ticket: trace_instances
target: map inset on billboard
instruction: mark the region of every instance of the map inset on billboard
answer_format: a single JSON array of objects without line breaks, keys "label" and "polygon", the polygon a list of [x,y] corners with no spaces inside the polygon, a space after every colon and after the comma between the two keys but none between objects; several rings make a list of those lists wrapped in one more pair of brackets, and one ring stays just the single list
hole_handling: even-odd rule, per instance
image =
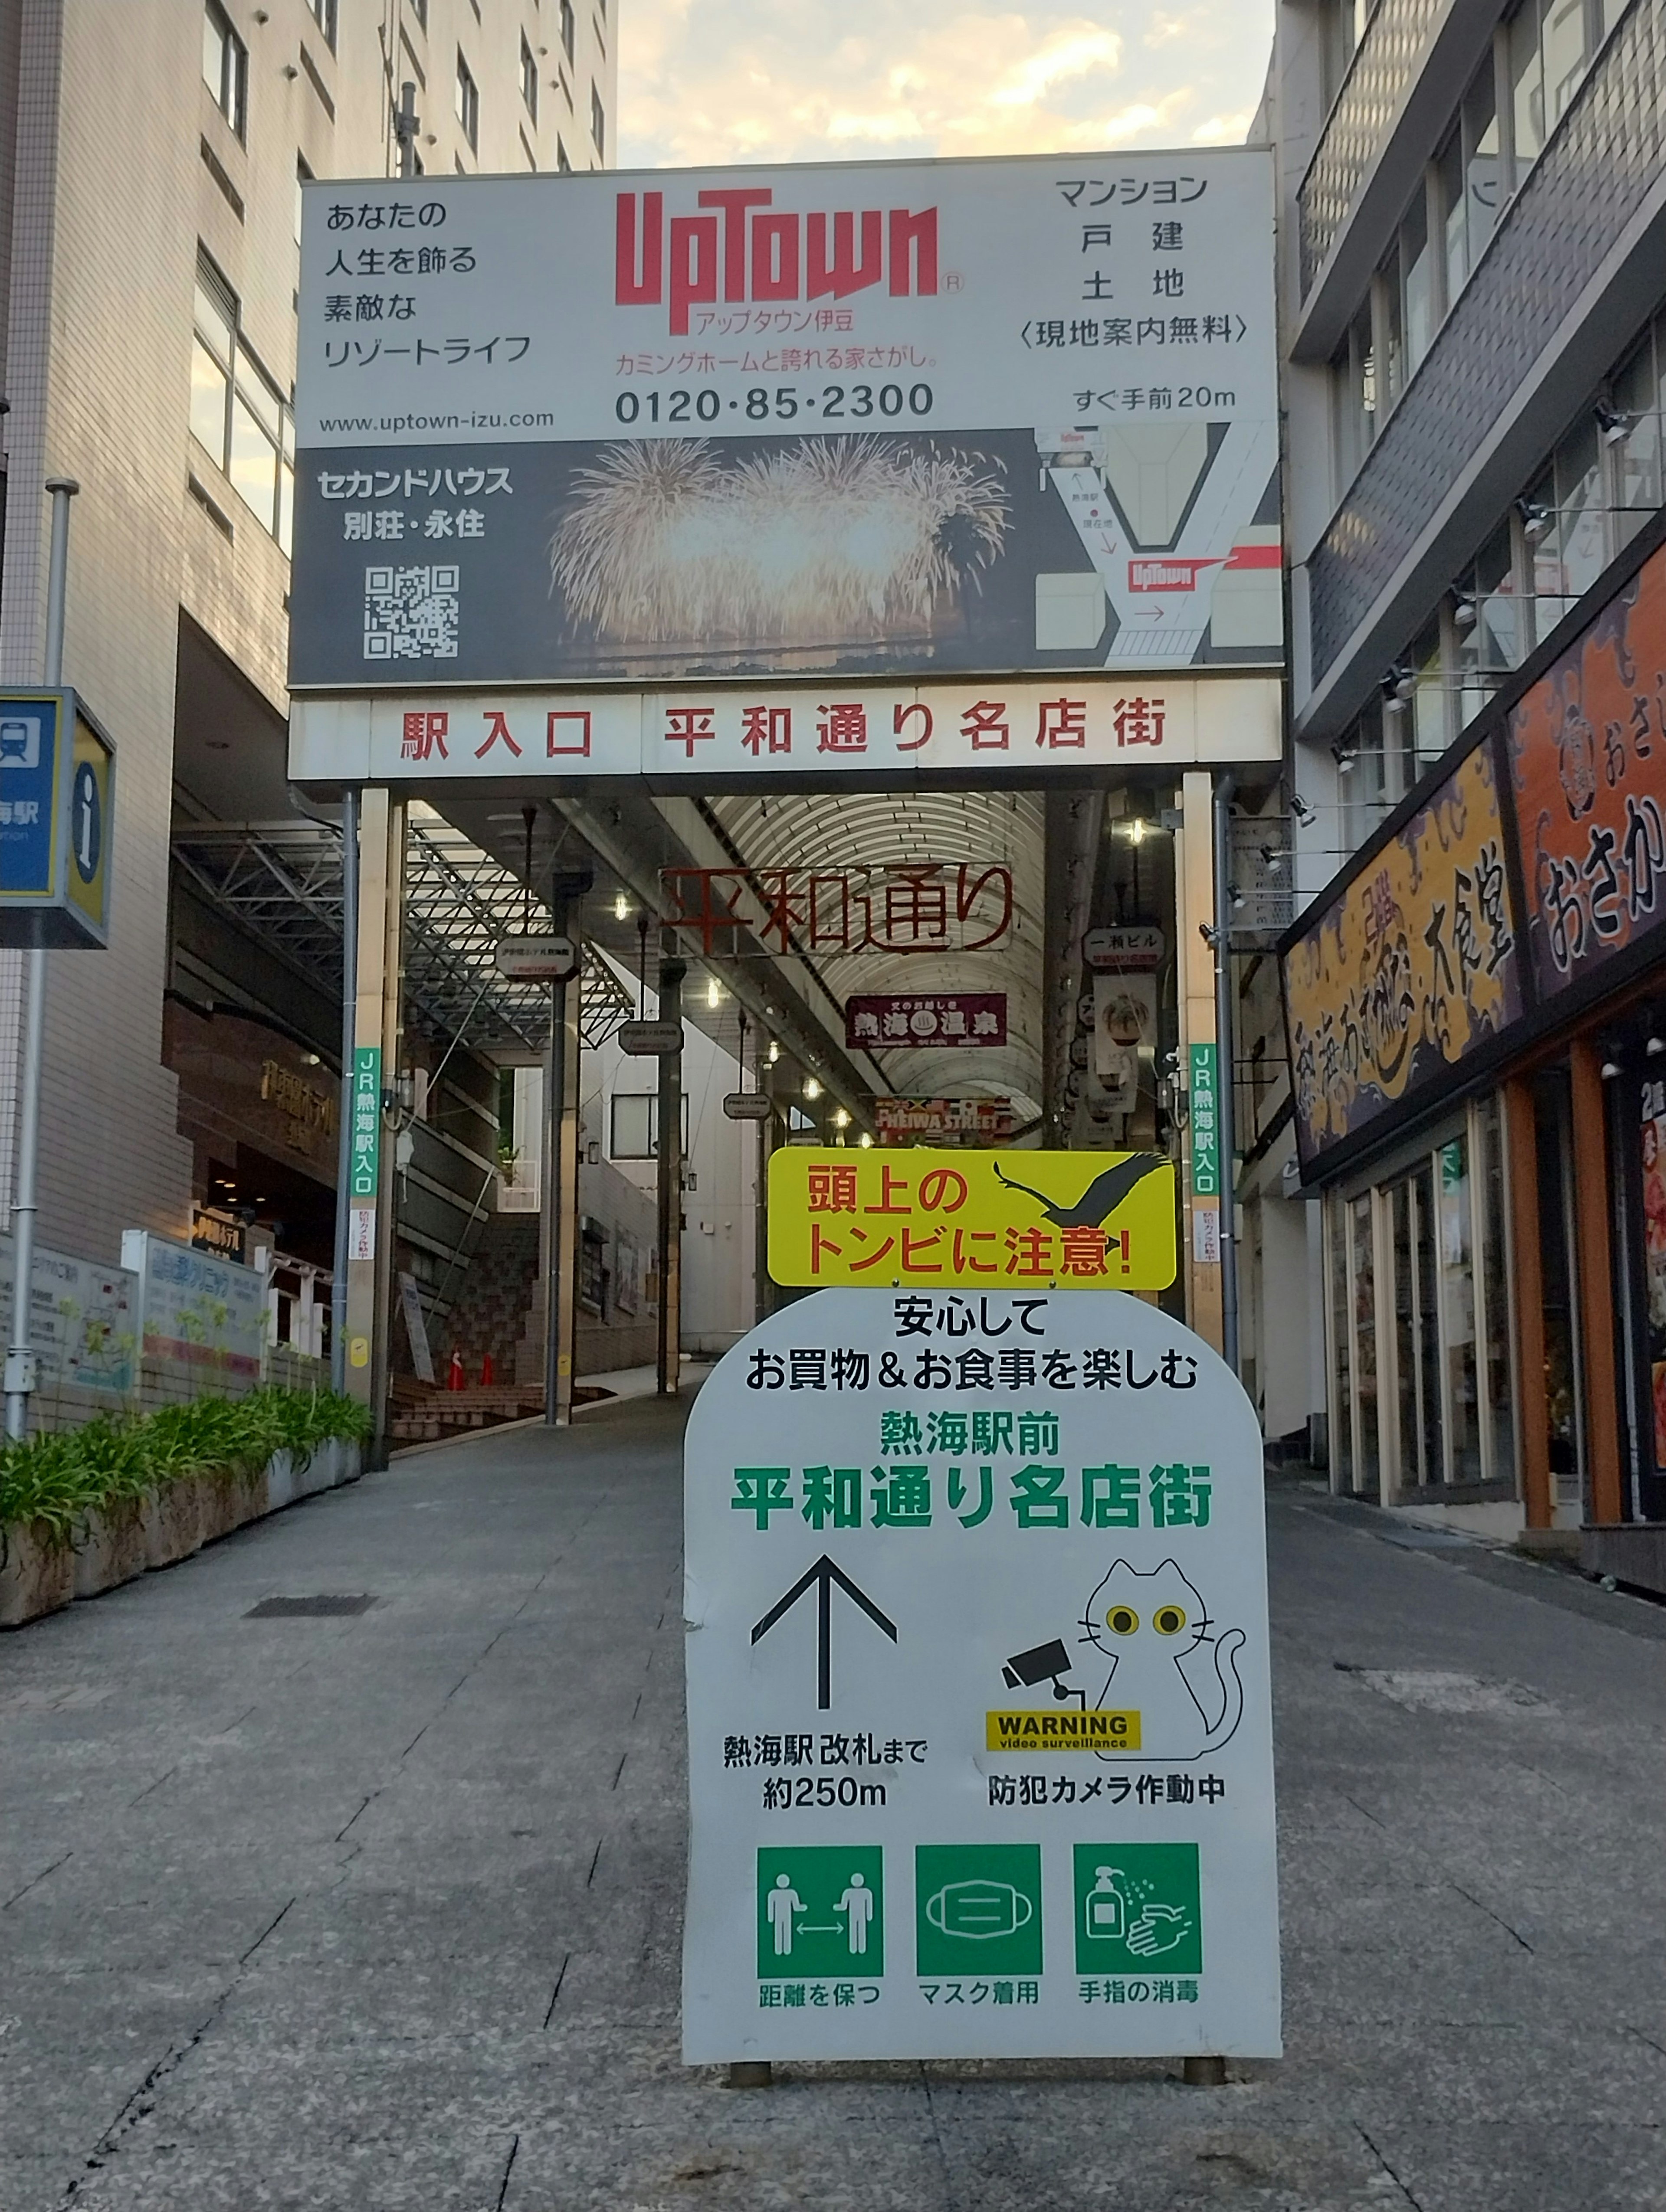
[{"label": "map inset on billboard", "polygon": [[1157,155],[309,185],[305,192],[291,680],[297,688],[1000,672],[1276,665],[1282,655],[1270,169],[1262,152],[1200,149]]}]

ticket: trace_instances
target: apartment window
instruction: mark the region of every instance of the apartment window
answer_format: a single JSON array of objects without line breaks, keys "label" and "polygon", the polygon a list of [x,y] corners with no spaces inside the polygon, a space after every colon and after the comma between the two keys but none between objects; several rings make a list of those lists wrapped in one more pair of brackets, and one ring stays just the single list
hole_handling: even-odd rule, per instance
[{"label": "apartment window", "polygon": [[205,0],[203,41],[203,71],[204,81],[222,115],[240,139],[245,134],[246,118],[247,52],[216,0]]},{"label": "apartment window", "polygon": [[1419,193],[1401,228],[1399,258],[1403,291],[1402,325],[1404,357],[1402,381],[1408,380],[1428,351],[1435,329],[1434,258],[1431,246],[1426,194]]},{"label": "apartment window", "polygon": [[571,0],[561,0],[559,20],[559,30],[562,46],[570,64],[575,59],[575,12]]},{"label": "apartment window", "polygon": [[1611,380],[1613,404],[1626,422],[1625,433],[1610,446],[1618,551],[1666,500],[1666,483],[1663,483],[1662,398],[1657,358],[1657,331],[1651,330]]},{"label": "apartment window", "polygon": [[1496,530],[1458,586],[1453,611],[1453,629],[1459,724],[1465,727],[1485,706],[1503,678],[1523,661],[1526,653],[1523,604],[1518,588],[1514,535],[1507,521]]},{"label": "apartment window", "polygon": [[333,52],[336,45],[337,21],[337,0],[307,0],[307,3],[325,40]]},{"label": "apartment window", "polygon": [[291,410],[277,386],[240,334],[238,299],[207,257],[200,255],[195,298],[190,417],[191,433],[284,551],[289,551],[293,507],[294,437]]},{"label": "apartment window", "polygon": [[556,171],[558,174],[569,174],[572,173],[572,165],[562,141],[558,136],[556,145]]},{"label": "apartment window", "polygon": [[597,88],[593,85],[591,94],[592,136],[598,156],[605,160],[606,152],[605,110]]},{"label": "apartment window", "polygon": [[293,216],[293,227],[295,241],[299,246],[301,238],[304,198],[303,188],[305,182],[312,180],[312,173],[305,160],[297,156]]},{"label": "apartment window", "polygon": [[538,113],[538,82],[537,61],[528,40],[523,33],[520,41],[520,85],[524,102],[532,118],[536,123]]},{"label": "apartment window", "polygon": [[[610,1155],[613,1159],[643,1160],[658,1158],[659,1127],[659,1103],[657,1092],[636,1095],[614,1094],[610,1105]],[[683,1150],[686,1157],[689,1130],[689,1097],[685,1092],[682,1098]]]},{"label": "apartment window", "polygon": [[1339,481],[1346,485],[1361,465],[1375,435],[1377,410],[1376,371],[1371,309],[1369,301],[1355,313],[1347,336],[1331,365]]},{"label": "apartment window", "polygon": [[472,149],[478,149],[479,98],[477,87],[460,48],[457,56],[454,102],[456,116],[467,142]]}]

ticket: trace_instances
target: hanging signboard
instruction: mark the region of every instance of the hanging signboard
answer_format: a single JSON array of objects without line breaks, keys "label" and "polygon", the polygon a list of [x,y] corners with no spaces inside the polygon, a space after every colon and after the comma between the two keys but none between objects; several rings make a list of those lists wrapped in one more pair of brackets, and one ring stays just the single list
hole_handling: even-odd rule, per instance
[{"label": "hanging signboard", "polygon": [[1167,945],[1162,929],[1149,925],[1093,928],[1085,933],[1082,947],[1084,957],[1089,969],[1122,973],[1155,973],[1162,965]]},{"label": "hanging signboard", "polygon": [[1006,998],[1005,994],[922,993],[858,994],[845,1001],[846,1047],[854,1049],[878,1049],[927,1046],[956,1047],[1000,1047],[1006,1042]]},{"label": "hanging signboard", "polygon": [[1164,1289],[1177,1273],[1174,1171],[1165,1158],[1149,1152],[972,1152],[915,1148],[892,1160],[875,1152],[791,1145],[770,1156],[768,1210],[768,1265],[772,1280],[787,1285],[1014,1287]]},{"label": "hanging signboard", "polygon": [[0,692],[0,945],[102,949],[108,940],[115,750],[72,690]]},{"label": "hanging signboard", "polygon": [[927,1144],[946,1136],[994,1144],[1011,1137],[1017,1125],[1011,1098],[1000,1097],[975,1097],[937,1098],[879,1096],[873,1102],[875,1130],[881,1144]]},{"label": "hanging signboard", "polygon": [[1281,653],[1272,163],[1260,149],[620,173],[310,183],[303,189],[291,687],[347,689],[416,677],[462,684],[715,678],[736,669],[818,673],[933,665],[952,672],[1277,665]]},{"label": "hanging signboard", "polygon": [[373,1261],[375,1256],[377,1197],[379,1189],[381,1092],[381,1052],[380,1047],[361,1046],[355,1049],[352,1091],[353,1114],[349,1194],[350,1200],[349,1257],[351,1261]]},{"label": "hanging signboard", "polygon": [[841,678],[836,690],[778,685],[584,692],[445,689],[443,674],[418,690],[415,671],[400,666],[389,690],[355,697],[296,697],[292,703],[289,774],[298,781],[340,779],[430,784],[463,780],[646,777],[672,787],[719,780],[741,786],[765,780],[797,785],[883,775],[889,781],[1037,774],[1279,760],[1282,745],[1279,683],[1254,674],[1127,682],[1115,678],[882,686]]},{"label": "hanging signboard", "polygon": [[690,1413],[685,1448],[687,1669],[691,1832],[684,1966],[684,2057],[690,2062],[1280,2053],[1280,2000],[1261,1438],[1250,1403],[1217,1355],[1179,1323],[1133,1297],[855,1294],[824,1291],[760,1324],[720,1362]]}]

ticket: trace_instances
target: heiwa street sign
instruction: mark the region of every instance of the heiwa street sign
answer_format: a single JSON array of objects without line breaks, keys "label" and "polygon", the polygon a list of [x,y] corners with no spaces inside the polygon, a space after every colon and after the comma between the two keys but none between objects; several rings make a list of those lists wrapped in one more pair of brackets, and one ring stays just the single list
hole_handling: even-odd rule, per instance
[{"label": "heiwa street sign", "polygon": [[685,1445],[687,1681],[692,1826],[683,1988],[687,2061],[1280,2053],[1280,2002],[1261,1443],[1253,1408],[1217,1354],[1176,1322],[1130,1296],[824,1291],[763,1323],[723,1358],[694,1405]]}]

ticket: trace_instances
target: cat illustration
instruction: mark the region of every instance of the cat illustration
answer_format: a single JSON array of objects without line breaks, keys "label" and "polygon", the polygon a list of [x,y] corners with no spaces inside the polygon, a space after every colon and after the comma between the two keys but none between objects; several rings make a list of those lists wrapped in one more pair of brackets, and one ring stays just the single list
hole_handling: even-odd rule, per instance
[{"label": "cat illustration", "polygon": [[[1233,1736],[1243,1717],[1243,1692],[1237,1656],[1246,1640],[1241,1629],[1228,1630],[1216,1638],[1201,1595],[1171,1559],[1143,1572],[1119,1558],[1093,1590],[1081,1620],[1087,1641],[1112,1662],[1096,1707],[1139,1712],[1140,1735],[1138,1753],[1098,1752],[1102,1759],[1187,1762],[1216,1751]],[[1186,1666],[1189,1656],[1206,1643],[1213,1647],[1213,1680],[1207,1665]]]}]

